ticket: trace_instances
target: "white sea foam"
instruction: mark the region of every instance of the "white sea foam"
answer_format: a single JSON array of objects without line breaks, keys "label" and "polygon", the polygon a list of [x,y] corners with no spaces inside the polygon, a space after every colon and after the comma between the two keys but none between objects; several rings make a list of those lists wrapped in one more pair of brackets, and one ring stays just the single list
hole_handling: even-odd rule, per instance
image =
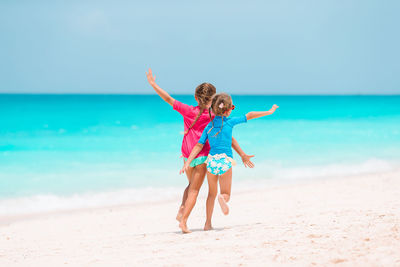
[{"label": "white sea foam", "polygon": [[[180,187],[153,187],[122,189],[117,191],[88,193],[63,196],[49,194],[15,198],[4,199],[0,200],[0,216],[16,215],[78,209],[130,204],[138,203],[155,202],[167,200],[175,200],[179,202],[184,186]],[[235,167],[233,181],[233,193],[238,192],[256,187],[285,182],[299,181],[307,179],[314,179],[330,177],[345,177],[351,175],[386,172],[400,169],[400,163],[396,161],[387,161],[379,159],[370,159],[356,164],[333,164],[313,166],[291,167],[285,167],[278,163],[268,162],[257,164],[256,169],[246,169],[242,166]],[[205,182],[200,196],[205,196],[207,191]]]},{"label": "white sea foam", "polygon": [[289,166],[285,166],[278,162],[269,162],[259,163],[254,170],[249,171],[241,167],[235,171],[235,176],[244,177],[246,180],[250,178],[255,179],[265,179],[281,181],[284,180],[293,180],[319,178],[338,176],[344,176],[380,172],[392,171],[400,167],[400,162],[396,161],[390,161],[373,158],[359,163],[343,163],[319,165]]},{"label": "white sea foam", "polygon": [[60,196],[51,194],[39,195],[28,197],[11,198],[0,200],[0,216],[5,215],[11,215],[28,214],[64,210],[70,210],[86,208],[94,208],[98,207],[119,205],[146,202],[156,202],[162,200],[167,200],[176,198],[180,194],[182,189],[173,187],[159,188],[154,188],[148,187],[147,188],[118,190],[119,191],[103,192],[78,194],[67,196]]},{"label": "white sea foam", "polygon": [[342,176],[363,174],[370,173],[382,172],[391,171],[395,169],[400,166],[398,162],[393,162],[377,159],[370,159],[364,162],[356,163],[349,163],[333,164],[313,166],[300,167],[292,168],[282,168],[278,170],[275,170],[274,176],[278,176],[283,179],[319,178],[337,176]]}]

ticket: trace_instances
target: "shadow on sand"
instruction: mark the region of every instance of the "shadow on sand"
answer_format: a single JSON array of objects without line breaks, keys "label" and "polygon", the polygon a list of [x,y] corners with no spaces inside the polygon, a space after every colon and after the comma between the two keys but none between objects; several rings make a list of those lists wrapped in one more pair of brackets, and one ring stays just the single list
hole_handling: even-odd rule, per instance
[{"label": "shadow on sand", "polygon": [[[258,222],[257,223],[251,224],[236,225],[232,226],[222,227],[213,228],[213,229],[208,231],[204,231],[203,228],[198,228],[190,229],[192,233],[199,232],[221,232],[219,231],[229,230],[240,227],[246,227],[258,224],[262,224]],[[141,236],[143,237],[155,235],[170,234],[189,235],[190,235],[190,233],[186,234],[183,234],[182,231],[174,231],[170,232],[162,232],[144,233],[132,235],[137,237]]]}]

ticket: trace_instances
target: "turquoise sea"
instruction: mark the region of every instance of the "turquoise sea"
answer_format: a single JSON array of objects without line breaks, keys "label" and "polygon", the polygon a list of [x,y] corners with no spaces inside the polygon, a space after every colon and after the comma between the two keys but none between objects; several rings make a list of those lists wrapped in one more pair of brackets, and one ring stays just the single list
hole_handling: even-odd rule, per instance
[{"label": "turquoise sea", "polygon": [[[34,212],[146,201],[152,194],[152,201],[178,196],[186,185],[186,177],[178,174],[182,161],[180,154],[183,126],[182,117],[156,95],[14,95],[2,94],[0,100],[0,215]],[[236,107],[231,116],[244,114],[250,111],[268,110],[274,104],[281,106],[274,115],[250,121],[235,128],[234,135],[247,154],[255,154],[256,169],[249,170],[242,167],[238,155],[234,155],[239,164],[234,170],[234,186],[251,185],[268,182],[283,182],[342,175],[388,171],[400,167],[400,96],[234,96],[233,100]],[[176,99],[189,104],[196,105],[193,96],[175,95]]]}]

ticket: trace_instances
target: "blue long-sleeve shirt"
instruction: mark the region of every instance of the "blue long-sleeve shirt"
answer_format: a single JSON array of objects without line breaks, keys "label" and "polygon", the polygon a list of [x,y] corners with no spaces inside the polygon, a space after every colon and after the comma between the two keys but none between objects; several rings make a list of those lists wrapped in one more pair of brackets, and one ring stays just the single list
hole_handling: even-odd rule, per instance
[{"label": "blue long-sleeve shirt", "polygon": [[[212,155],[225,153],[227,156],[232,157],[232,131],[234,126],[238,124],[247,122],[247,117],[244,115],[239,117],[234,117],[216,116],[213,121],[208,124],[204,130],[198,142],[204,145],[208,138],[208,140],[211,148],[209,154]],[[221,131],[216,137],[215,135],[221,130]]]}]

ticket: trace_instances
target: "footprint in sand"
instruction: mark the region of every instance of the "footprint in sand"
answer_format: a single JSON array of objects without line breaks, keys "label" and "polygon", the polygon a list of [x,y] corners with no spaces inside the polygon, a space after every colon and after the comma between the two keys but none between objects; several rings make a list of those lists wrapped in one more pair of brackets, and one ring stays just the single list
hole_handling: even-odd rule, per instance
[{"label": "footprint in sand", "polygon": [[337,259],[333,259],[331,262],[335,264],[341,263],[346,261],[348,260],[344,259],[336,258]]},{"label": "footprint in sand", "polygon": [[310,238],[320,238],[323,236],[321,235],[311,234],[306,237]]}]

